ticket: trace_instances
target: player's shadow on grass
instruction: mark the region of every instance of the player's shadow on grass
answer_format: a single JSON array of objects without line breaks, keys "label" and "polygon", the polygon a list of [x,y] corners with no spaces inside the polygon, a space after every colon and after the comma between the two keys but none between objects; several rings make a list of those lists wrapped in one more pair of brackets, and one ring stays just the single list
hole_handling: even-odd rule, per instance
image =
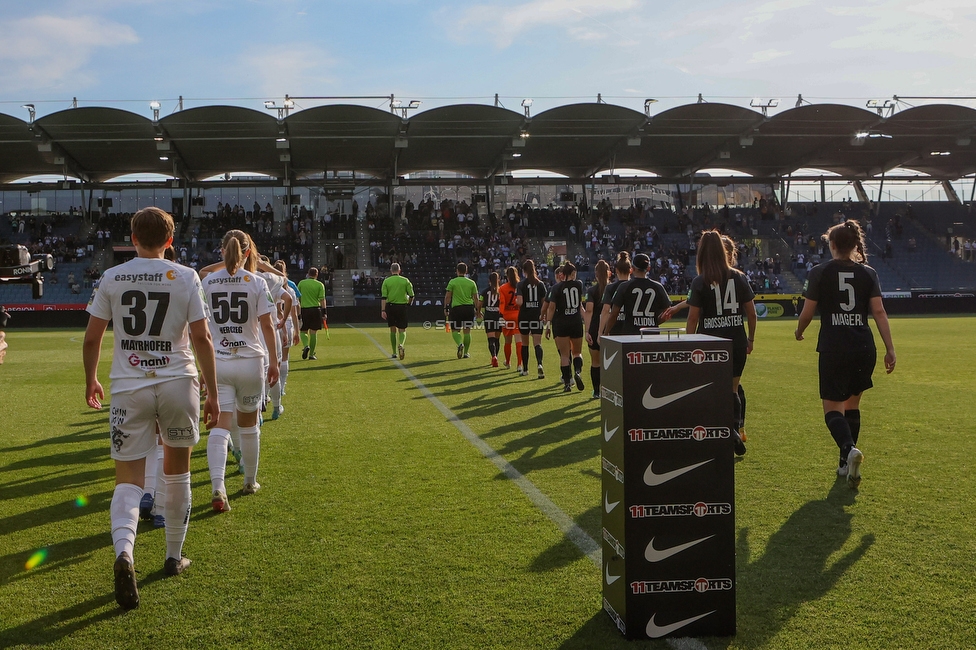
[{"label": "player's shadow on grass", "polygon": [[0,557],[0,585],[26,580],[85,561],[93,553],[102,548],[112,546],[111,536],[106,532],[68,540],[45,546],[45,559],[39,566],[28,571],[25,567],[28,560],[41,549],[33,549],[11,553]]},{"label": "player's shadow on grass", "polygon": [[331,363],[326,363],[320,364],[311,362],[316,365],[303,365],[308,362],[302,362],[301,364],[297,364],[292,360],[289,365],[289,373],[292,374],[297,372],[320,371],[349,368],[353,366],[374,365],[381,363],[381,360],[371,359],[363,359],[359,360],[354,360]]},{"label": "player's shadow on grass", "polygon": [[108,467],[80,472],[72,474],[57,470],[44,474],[25,477],[0,485],[0,501],[45,494],[61,490],[78,490],[84,493],[84,488],[93,484],[97,484],[110,478],[114,475],[113,469]]},{"label": "player's shadow on grass", "polygon": [[[757,558],[750,558],[749,529],[741,529],[737,545],[737,594],[738,644],[753,647],[763,646],[807,603],[823,597],[834,589],[837,582],[868,550],[874,542],[873,534],[864,535],[858,544],[839,557],[835,557],[847,544],[852,532],[851,521],[853,515],[844,509],[854,502],[854,494],[843,479],[838,479],[824,499],[808,502],[795,511],[776,533],[771,536],[762,555]],[[707,647],[718,647],[710,642],[706,642]]]},{"label": "player's shadow on grass", "polygon": [[107,440],[109,436],[109,428],[106,414],[99,412],[93,412],[94,417],[89,421],[74,423],[65,426],[77,428],[85,427],[84,431],[76,431],[58,436],[38,439],[24,445],[9,447],[0,449],[0,453],[9,453],[21,451],[35,451],[44,446],[69,444],[74,443],[86,443],[101,440]]},{"label": "player's shadow on grass", "polygon": [[87,515],[93,511],[108,511],[114,491],[110,490],[86,496],[88,500],[85,507],[77,507],[74,501],[66,501],[49,506],[10,516],[0,519],[0,537],[24,530],[54,522],[64,523],[78,517]]},{"label": "player's shadow on grass", "polygon": [[[24,644],[37,645],[54,643],[69,637],[79,631],[95,624],[125,615],[124,611],[116,605],[114,591],[112,591],[40,617],[17,626],[0,631],[0,647],[7,647]],[[145,600],[145,588],[154,583],[165,578],[164,572],[160,569],[144,577],[138,575],[138,581],[141,599]],[[107,607],[104,611],[96,612]]]},{"label": "player's shadow on grass", "polygon": [[0,475],[7,472],[44,467],[62,467],[74,465],[87,465],[96,464],[108,459],[110,452],[108,445],[102,445],[77,451],[70,451],[40,456],[34,456],[15,461],[0,468]]}]

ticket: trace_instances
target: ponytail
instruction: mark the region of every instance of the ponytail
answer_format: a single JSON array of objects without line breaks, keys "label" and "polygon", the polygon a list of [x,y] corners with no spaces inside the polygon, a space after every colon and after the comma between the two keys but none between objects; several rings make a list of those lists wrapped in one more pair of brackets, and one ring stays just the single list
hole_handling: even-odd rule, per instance
[{"label": "ponytail", "polygon": [[231,230],[226,233],[222,241],[221,246],[226,270],[233,276],[246,262],[247,254],[250,249],[250,239],[247,234],[239,230]]},{"label": "ponytail", "polygon": [[856,263],[867,263],[867,257],[864,234],[858,222],[854,220],[849,220],[841,224],[838,224],[828,229],[823,237],[843,256],[848,257]]},{"label": "ponytail", "polygon": [[599,259],[594,268],[594,272],[596,277],[599,293],[598,295],[602,297],[605,291],[610,278],[610,268],[608,263],[604,259]]}]

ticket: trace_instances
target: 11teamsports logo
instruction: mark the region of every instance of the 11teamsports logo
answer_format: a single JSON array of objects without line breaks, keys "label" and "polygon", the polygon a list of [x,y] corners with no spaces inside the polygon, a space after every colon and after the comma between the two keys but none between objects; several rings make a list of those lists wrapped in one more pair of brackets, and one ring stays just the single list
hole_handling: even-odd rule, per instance
[{"label": "11teamsports logo", "polygon": [[729,352],[725,350],[708,350],[696,349],[689,351],[636,351],[627,353],[626,357],[628,365],[661,364],[680,364],[691,363],[695,365],[700,365],[704,363],[720,363],[727,362],[730,358]]}]

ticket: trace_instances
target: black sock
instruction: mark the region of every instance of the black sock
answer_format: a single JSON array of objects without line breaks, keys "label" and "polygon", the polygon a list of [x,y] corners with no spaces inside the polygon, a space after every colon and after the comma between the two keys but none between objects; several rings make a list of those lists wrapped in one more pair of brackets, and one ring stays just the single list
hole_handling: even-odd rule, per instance
[{"label": "black sock", "polygon": [[540,367],[543,363],[543,348],[541,344],[539,345],[535,345],[535,356],[537,363]]},{"label": "black sock", "polygon": [[573,369],[575,374],[581,374],[583,366],[583,361],[582,357],[574,357],[572,361]]},{"label": "black sock", "polygon": [[527,370],[527,367],[529,356],[528,344],[523,344],[521,351],[521,358],[523,370]]},{"label": "black sock", "polygon": [[830,411],[824,415],[825,422],[832,436],[840,450],[842,460],[846,458],[848,453],[854,445],[851,436],[851,430],[849,425],[843,414],[838,411]]},{"label": "black sock", "polygon": [[570,365],[561,365],[560,370],[561,368],[561,374],[564,384],[569,384],[571,378]]},{"label": "black sock", "polygon": [[740,429],[744,428],[744,424],[746,416],[746,398],[744,390],[741,384],[739,384],[737,392],[741,405],[740,413],[737,421],[737,425]]},{"label": "black sock", "polygon": [[733,426],[734,430],[738,431],[741,411],[741,404],[740,399],[737,393],[733,395]]},{"label": "black sock", "polygon": [[844,416],[848,423],[851,433],[852,441],[855,447],[858,442],[861,421],[859,408],[845,411]]},{"label": "black sock", "polygon": [[594,392],[599,393],[600,385],[600,366],[591,366],[590,373],[591,379],[591,383],[593,387]]}]

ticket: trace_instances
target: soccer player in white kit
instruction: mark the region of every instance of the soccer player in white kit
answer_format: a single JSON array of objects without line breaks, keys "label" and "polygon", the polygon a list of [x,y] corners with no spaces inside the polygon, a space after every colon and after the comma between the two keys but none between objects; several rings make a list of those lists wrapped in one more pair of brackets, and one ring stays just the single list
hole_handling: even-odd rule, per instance
[{"label": "soccer player in white kit", "polygon": [[226,232],[221,245],[225,267],[205,276],[203,283],[204,292],[211,310],[210,331],[215,344],[218,390],[221,413],[216,426],[210,431],[207,447],[208,464],[212,483],[212,507],[217,513],[231,510],[227,496],[225,482],[228,442],[235,414],[239,431],[242,460],[245,471],[244,495],[253,494],[261,487],[256,480],[260,449],[260,430],[258,424],[258,411],[263,404],[266,378],[270,386],[277,384],[279,373],[275,325],[276,305],[263,276],[245,269],[246,262],[253,269],[253,243],[247,234],[237,229]]},{"label": "soccer player in white kit", "polygon": [[290,362],[290,348],[299,345],[300,341],[299,335],[300,327],[298,311],[298,297],[292,282],[288,279],[286,266],[283,260],[277,260],[273,266],[284,275],[285,283],[284,289],[291,301],[289,309],[287,300],[283,297],[279,302],[280,316],[282,320],[278,324],[279,333],[281,340],[280,371],[279,385],[280,389],[279,405],[273,411],[271,420],[276,420],[283,411],[283,407],[280,403],[280,398],[285,395]]},{"label": "soccer player in white kit", "polygon": [[[284,327],[285,320],[284,316],[279,318],[278,304],[283,302],[284,314],[288,313],[292,306],[292,296],[287,290],[287,277],[280,271],[272,266],[268,257],[261,256],[262,268],[259,274],[266,280],[271,297],[276,306],[274,314],[274,322],[276,326],[276,330]],[[281,405],[282,385],[279,381],[273,384],[265,383],[265,395],[272,401],[272,420],[276,420],[283,411]],[[283,357],[284,345],[280,335],[275,337],[275,358],[280,361]]]},{"label": "soccer player in white kit", "polygon": [[87,404],[99,410],[105,393],[96,376],[102,341],[108,322],[114,321],[114,347],[111,374],[111,456],[116,462],[116,484],[110,509],[112,535],[116,556],[114,569],[116,601],[124,609],[133,609],[140,603],[132,556],[148,455],[155,454],[157,429],[164,445],[163,478],[166,488],[164,508],[166,545],[165,574],[178,576],[191,562],[182,556],[191,505],[189,460],[192,448],[199,440],[200,392],[196,363],[200,366],[208,392],[203,408],[205,425],[210,428],[219,416],[213,345],[207,325],[207,311],[199,278],[194,270],[164,259],[164,250],[171,244],[175,225],[170,215],[155,207],[140,210],[131,218],[131,239],[138,256],[105,272],[92,295],[87,311],[91,313],[83,346]]}]

